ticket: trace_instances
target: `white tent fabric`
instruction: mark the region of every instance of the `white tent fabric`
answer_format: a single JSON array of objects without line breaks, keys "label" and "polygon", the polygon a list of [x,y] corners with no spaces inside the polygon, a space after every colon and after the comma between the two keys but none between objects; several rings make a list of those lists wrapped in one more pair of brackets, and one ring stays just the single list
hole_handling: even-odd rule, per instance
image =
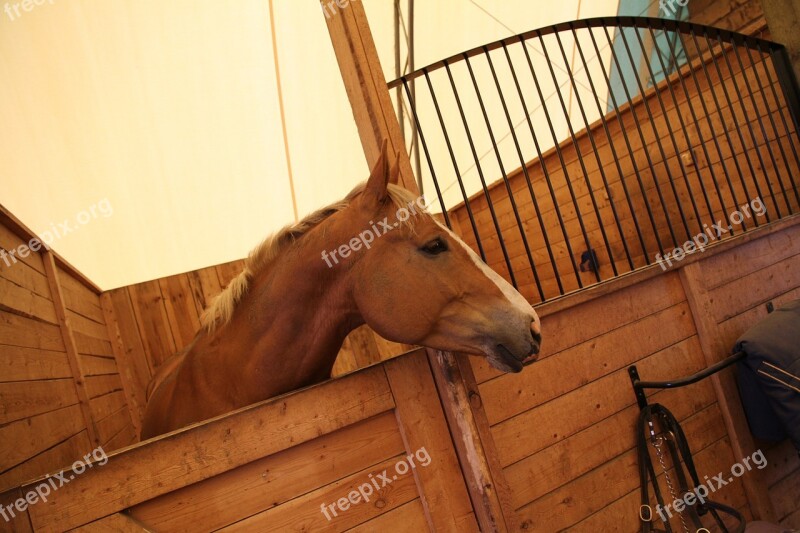
[{"label": "white tent fabric", "polygon": [[[0,202],[100,287],[109,289],[241,258],[269,233],[320,206],[333,202],[366,177],[367,169],[320,5],[313,0],[274,0],[270,16],[270,0],[41,0],[0,2]],[[566,20],[616,14],[619,0],[565,0],[557,3],[541,0],[441,0],[415,3],[416,65],[421,66],[492,40]],[[387,79],[394,78],[393,1],[363,0]]]}]

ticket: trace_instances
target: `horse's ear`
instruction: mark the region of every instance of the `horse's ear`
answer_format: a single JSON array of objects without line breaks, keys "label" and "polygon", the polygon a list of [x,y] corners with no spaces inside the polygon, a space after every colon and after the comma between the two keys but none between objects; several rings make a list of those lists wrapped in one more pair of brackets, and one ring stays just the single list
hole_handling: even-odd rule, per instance
[{"label": "horse's ear", "polygon": [[387,155],[387,140],[384,139],[381,146],[380,156],[372,169],[363,193],[363,197],[371,202],[382,203],[388,195],[387,191],[390,175],[389,163]]},{"label": "horse's ear", "polygon": [[400,172],[400,151],[397,151],[395,156],[393,165],[390,167],[389,174],[389,183],[394,184],[398,184]]}]

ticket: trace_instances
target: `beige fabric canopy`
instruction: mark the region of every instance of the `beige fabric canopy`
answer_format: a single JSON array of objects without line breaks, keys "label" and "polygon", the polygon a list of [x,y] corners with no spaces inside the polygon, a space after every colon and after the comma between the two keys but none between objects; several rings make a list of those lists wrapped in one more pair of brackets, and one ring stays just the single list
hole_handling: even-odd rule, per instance
[{"label": "beige fabric canopy", "polygon": [[[313,0],[134,0],[9,0],[0,7],[0,202],[104,290],[241,258],[270,232],[320,206],[338,200],[368,173],[320,6]],[[415,17],[416,66],[421,66],[472,47],[530,29],[572,19],[617,14],[618,0],[563,0],[437,0],[417,3]],[[395,78],[393,1],[363,0],[387,79]]]}]

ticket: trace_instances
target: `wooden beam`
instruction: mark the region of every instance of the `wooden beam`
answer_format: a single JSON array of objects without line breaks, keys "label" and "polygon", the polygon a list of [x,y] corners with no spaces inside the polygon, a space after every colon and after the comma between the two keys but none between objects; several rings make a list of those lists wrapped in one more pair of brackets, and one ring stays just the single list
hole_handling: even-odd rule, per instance
[{"label": "wooden beam", "polygon": [[516,529],[510,488],[503,474],[475,378],[467,355],[428,349],[428,355],[439,392],[448,422],[455,434],[475,437],[467,439],[455,439],[455,446],[461,461],[462,471],[467,472],[468,491],[479,522],[483,531],[507,532]]},{"label": "wooden beam", "polygon": [[377,162],[383,138],[388,140],[388,150],[390,154],[401,150],[400,167],[400,185],[413,192],[419,192],[417,187],[400,128],[395,115],[387,85],[362,3],[357,1],[351,1],[333,14],[326,13],[327,23],[332,42],[369,168]]},{"label": "wooden beam", "polygon": [[[713,301],[700,280],[701,263],[694,262],[680,269],[680,276],[696,328],[705,360],[709,366],[719,361],[731,353],[733,347],[723,345],[717,333],[718,328],[713,307]],[[727,369],[710,376],[713,385],[735,458],[738,462],[752,454],[757,450],[743,411],[740,398],[732,369]],[[769,496],[768,487],[763,479],[763,475],[760,470],[750,472],[747,476],[743,476],[742,481],[755,519],[776,522],[776,514]]]},{"label": "wooden beam", "polygon": [[146,362],[146,357],[137,326],[127,290],[123,289],[116,289],[102,294],[100,299],[108,332],[131,417],[137,436],[141,434],[141,423],[146,405],[146,388],[150,378],[149,369]]},{"label": "wooden beam", "polygon": [[[330,35],[367,161],[370,167],[377,161],[383,139],[387,139],[390,151],[400,151],[400,184],[412,192],[419,192],[397,120],[363,6],[360,2],[351,1],[346,7],[325,14]],[[428,356],[462,468],[479,525],[483,531],[505,530],[503,507],[502,488],[505,482],[500,471],[491,471],[490,460],[485,457],[487,449],[478,431],[479,422],[469,403],[470,392],[465,383],[463,374],[457,365],[449,364],[457,356],[453,354],[428,351]],[[476,406],[475,411],[481,412],[481,406]],[[486,439],[491,440],[487,432]]]},{"label": "wooden beam", "polygon": [[[416,468],[414,474],[431,531],[474,531],[476,527],[476,517],[468,498],[468,492],[463,474],[464,467],[459,468],[459,460],[454,453],[447,422],[441,408],[434,380],[424,349],[387,362],[384,366],[395,401],[397,420],[407,453],[411,455],[424,447],[432,462],[436,462],[436,469]],[[460,439],[455,439],[456,451]],[[492,531],[483,527],[481,531]]]},{"label": "wooden beam", "polygon": [[[23,240],[26,244],[33,240],[43,243],[43,241],[29,228],[6,208],[0,203],[0,223],[8,228],[15,234]],[[100,294],[102,290],[55,251],[48,251],[53,255],[56,264],[66,272],[72,275],[75,279],[95,293]]]},{"label": "wooden beam", "polygon": [[74,334],[67,315],[64,297],[56,266],[55,258],[52,252],[46,251],[41,255],[49,283],[58,321],[70,366],[75,387],[88,436],[91,443],[95,446],[100,445],[97,430],[90,406],[88,394],[86,390],[85,377],[80,357],[76,346]]}]

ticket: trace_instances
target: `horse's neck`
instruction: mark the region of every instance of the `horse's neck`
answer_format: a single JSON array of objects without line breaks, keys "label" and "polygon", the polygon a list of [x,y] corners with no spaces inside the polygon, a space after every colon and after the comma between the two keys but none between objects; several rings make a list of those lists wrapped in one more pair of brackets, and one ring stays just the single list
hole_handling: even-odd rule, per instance
[{"label": "horse's neck", "polygon": [[293,250],[251,281],[247,294],[239,304],[230,323],[221,329],[211,344],[227,362],[227,368],[236,359],[236,369],[242,373],[240,384],[247,401],[256,401],[327,379],[346,335],[362,323],[341,269],[329,269],[321,259],[316,246],[307,244]]}]

